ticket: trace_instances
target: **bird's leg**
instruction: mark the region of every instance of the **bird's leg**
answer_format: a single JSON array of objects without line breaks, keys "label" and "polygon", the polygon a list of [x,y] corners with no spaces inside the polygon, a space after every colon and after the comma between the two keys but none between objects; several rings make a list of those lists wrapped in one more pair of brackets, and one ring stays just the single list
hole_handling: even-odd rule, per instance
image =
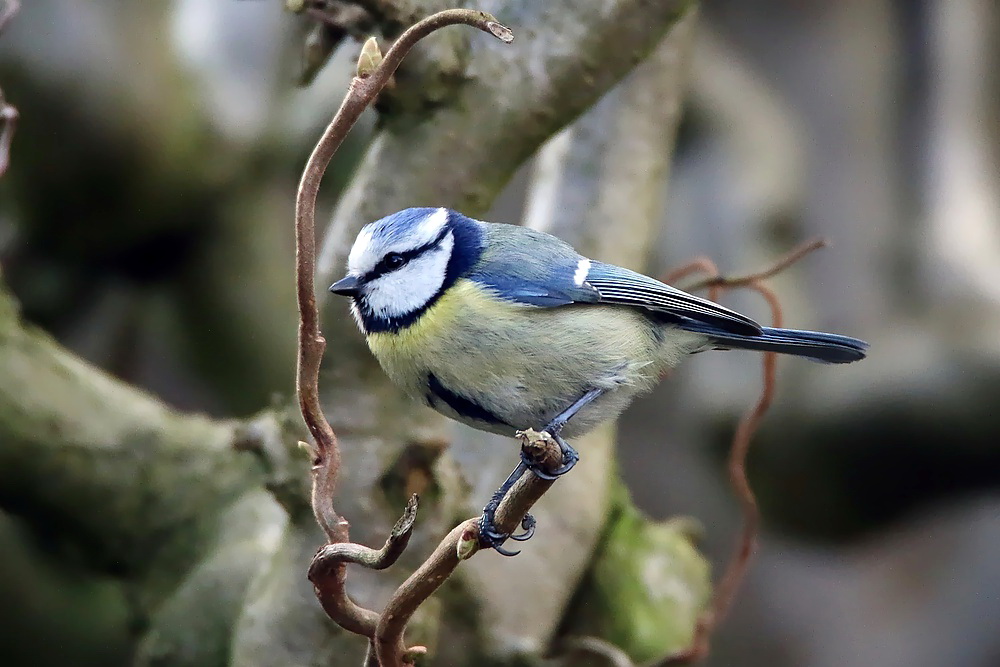
[{"label": "bird's leg", "polygon": [[542,431],[548,433],[559,446],[562,452],[562,465],[554,471],[546,471],[534,461],[522,450],[522,461],[534,474],[543,479],[554,480],[571,470],[579,460],[579,454],[559,434],[569,420],[588,404],[603,394],[605,390],[596,388],[589,391],[571,405],[556,416]]},{"label": "bird's leg", "polygon": [[532,515],[528,514],[522,519],[521,526],[525,532],[517,535],[501,533],[495,529],[495,513],[504,497],[527,470],[531,470],[537,477],[548,480],[554,480],[574,467],[580,456],[559,434],[569,420],[585,406],[605,392],[601,389],[592,389],[555,417],[543,430],[559,445],[562,455],[562,465],[554,471],[547,471],[522,448],[521,453],[521,462],[512,472],[498,490],[494,494],[484,509],[480,522],[480,542],[485,547],[494,549],[499,553],[506,556],[512,556],[520,553],[506,550],[501,546],[509,538],[518,541],[525,541],[533,535],[536,523]]},{"label": "bird's leg", "polygon": [[508,538],[518,541],[523,541],[528,539],[534,534],[535,520],[531,514],[526,514],[522,520],[521,525],[525,532],[517,535],[501,533],[495,529],[495,513],[502,500],[517,481],[529,469],[522,461],[511,473],[484,508],[480,523],[480,543],[485,547],[492,548],[502,555],[509,556],[518,555],[519,551],[512,552],[501,547]]}]

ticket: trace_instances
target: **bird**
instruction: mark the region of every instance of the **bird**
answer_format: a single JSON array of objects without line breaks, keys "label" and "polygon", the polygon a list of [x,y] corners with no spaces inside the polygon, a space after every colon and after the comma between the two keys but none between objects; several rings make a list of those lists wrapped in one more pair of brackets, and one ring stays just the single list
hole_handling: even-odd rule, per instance
[{"label": "bird", "polygon": [[502,545],[506,539],[525,540],[534,532],[534,519],[526,517],[522,535],[500,534],[492,523],[497,505],[516,479],[528,470],[551,480],[571,470],[580,456],[566,441],[620,415],[635,397],[652,389],[664,374],[691,354],[709,350],[748,350],[778,352],[830,364],[850,363],[866,357],[868,343],[838,334],[760,326],[751,318],[637,272],[582,256],[572,246],[553,235],[516,225],[480,221],[444,207],[416,207],[402,210],[363,226],[350,249],[345,276],[331,285],[330,292],[351,298],[350,309],[372,353],[390,379],[404,391],[445,416],[479,430],[511,436],[530,427],[546,433],[559,444],[564,460],[556,470],[545,470],[522,454],[522,461],[484,509],[480,533],[481,543],[512,556]]}]

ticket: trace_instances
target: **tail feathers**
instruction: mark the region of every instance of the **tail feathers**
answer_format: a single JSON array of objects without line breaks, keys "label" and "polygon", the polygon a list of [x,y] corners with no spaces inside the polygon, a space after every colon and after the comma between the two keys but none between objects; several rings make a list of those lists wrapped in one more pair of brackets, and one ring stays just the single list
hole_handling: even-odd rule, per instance
[{"label": "tail feathers", "polygon": [[759,336],[725,333],[709,325],[693,322],[684,324],[682,328],[707,335],[715,349],[741,349],[773,352],[798,356],[822,363],[849,363],[865,358],[869,344],[861,340],[837,334],[810,331],[764,327]]}]

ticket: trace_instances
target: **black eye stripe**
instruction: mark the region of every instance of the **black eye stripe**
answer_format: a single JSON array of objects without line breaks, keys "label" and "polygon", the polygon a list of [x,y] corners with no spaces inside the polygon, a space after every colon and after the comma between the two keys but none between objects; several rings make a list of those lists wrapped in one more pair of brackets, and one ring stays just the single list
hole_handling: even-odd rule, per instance
[{"label": "black eye stripe", "polygon": [[[370,281],[405,266],[409,261],[438,246],[445,237],[449,230],[446,225],[441,231],[433,240],[416,248],[401,252],[391,252],[386,254],[376,265],[373,269],[364,276],[364,281]],[[391,266],[387,260],[395,256],[401,257],[402,261]]]}]

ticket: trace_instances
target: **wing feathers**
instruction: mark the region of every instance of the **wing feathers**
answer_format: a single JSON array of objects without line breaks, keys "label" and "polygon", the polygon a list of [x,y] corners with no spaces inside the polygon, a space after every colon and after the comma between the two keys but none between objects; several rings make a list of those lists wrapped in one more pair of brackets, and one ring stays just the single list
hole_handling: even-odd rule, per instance
[{"label": "wing feathers", "polygon": [[585,282],[597,290],[600,302],[636,306],[718,326],[726,332],[752,336],[761,334],[761,326],[751,319],[708,300],[687,293],[643,275],[617,266],[597,262],[593,262]]}]

